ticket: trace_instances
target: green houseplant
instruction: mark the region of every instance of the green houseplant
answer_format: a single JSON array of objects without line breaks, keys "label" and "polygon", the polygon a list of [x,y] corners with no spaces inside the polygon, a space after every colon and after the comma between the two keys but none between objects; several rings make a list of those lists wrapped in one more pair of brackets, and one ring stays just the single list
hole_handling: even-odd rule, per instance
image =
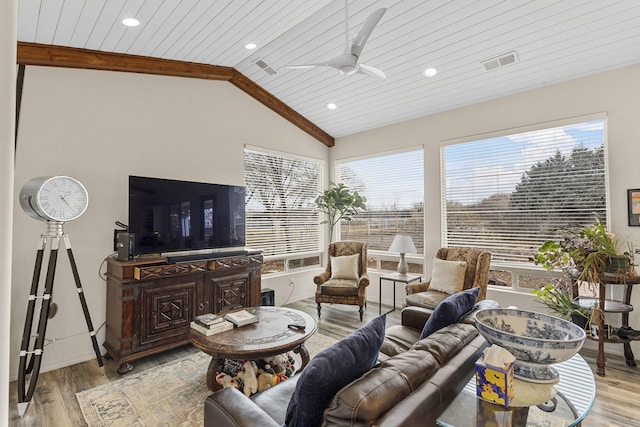
[{"label": "green houseplant", "polygon": [[329,241],[333,242],[333,234],[335,225],[342,220],[351,221],[352,217],[357,215],[361,211],[366,209],[366,197],[360,195],[357,191],[351,192],[347,186],[341,183],[336,185],[332,183],[328,189],[324,191],[315,199],[315,203],[319,210],[326,214],[327,219],[321,223],[329,223]]},{"label": "green houseplant", "polygon": [[[619,254],[619,242],[613,234],[607,232],[602,222],[598,218],[595,224],[579,229],[570,229],[562,241],[547,241],[538,250],[535,256],[536,263],[542,265],[546,270],[561,269],[568,279],[594,284],[600,282],[601,275],[609,273],[620,275],[630,274],[631,258],[631,251],[623,254]],[[573,321],[578,324],[587,323],[597,324],[599,318],[602,314],[597,307],[589,309],[574,306],[571,286],[559,286],[557,282],[532,292],[541,299],[542,303],[562,317]]]},{"label": "green houseplant", "polygon": [[602,221],[598,218],[594,225],[578,229],[569,230],[564,239],[559,242],[553,241],[547,241],[539,249],[535,256],[536,263],[549,270],[558,268],[577,280],[593,283],[598,283],[602,273],[628,274],[630,270],[631,260],[630,252],[619,254],[619,242],[613,234],[607,232]]},{"label": "green houseplant", "polygon": [[544,305],[554,311],[558,316],[570,321],[586,329],[590,322],[591,314],[591,310],[581,307],[577,307],[573,305],[573,300],[571,292],[566,283],[559,280],[555,284],[550,284],[540,289],[532,291],[541,301]]}]

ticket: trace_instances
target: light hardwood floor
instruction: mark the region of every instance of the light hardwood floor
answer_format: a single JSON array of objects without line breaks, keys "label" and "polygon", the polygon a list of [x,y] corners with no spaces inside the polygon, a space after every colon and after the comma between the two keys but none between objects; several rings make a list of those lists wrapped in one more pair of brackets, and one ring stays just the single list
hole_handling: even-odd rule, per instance
[{"label": "light hardwood floor", "polygon": [[[65,426],[81,426],[85,424],[74,394],[122,377],[116,371],[117,365],[112,360],[105,360],[105,369],[99,369],[95,360],[86,362],[41,374],[32,400],[24,416],[20,418],[17,412],[17,382],[10,383],[10,402],[9,425],[17,427],[28,426],[58,427]],[[595,376],[597,381],[597,397],[592,410],[582,425],[586,427],[640,427],[640,368],[627,367],[622,357],[608,356],[605,377]],[[319,324],[319,333],[339,339],[353,331],[378,314],[378,304],[370,303],[366,310],[364,322],[358,320],[357,306],[323,305],[322,318]],[[186,346],[134,362],[134,372],[139,372],[198,351],[190,346]],[[316,306],[313,298],[289,304],[289,306],[306,312],[316,317]],[[580,352],[595,372],[595,352],[584,350]],[[387,315],[387,326],[399,323],[399,310]]]}]

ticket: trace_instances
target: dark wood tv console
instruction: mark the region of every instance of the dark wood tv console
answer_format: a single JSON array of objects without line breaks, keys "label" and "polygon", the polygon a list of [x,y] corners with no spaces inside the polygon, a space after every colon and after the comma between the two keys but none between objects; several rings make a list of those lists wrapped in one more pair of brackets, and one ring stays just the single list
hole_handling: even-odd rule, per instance
[{"label": "dark wood tv console", "polygon": [[186,261],[168,264],[166,258],[152,257],[129,261],[120,261],[114,258],[107,259],[107,285],[106,336],[104,344],[107,354],[120,364],[119,374],[132,370],[131,361],[189,343],[190,322],[198,315],[211,312],[220,313],[239,308],[261,305],[261,278],[262,256],[260,252],[250,252],[246,255],[232,256],[221,255],[216,258],[206,260]]}]

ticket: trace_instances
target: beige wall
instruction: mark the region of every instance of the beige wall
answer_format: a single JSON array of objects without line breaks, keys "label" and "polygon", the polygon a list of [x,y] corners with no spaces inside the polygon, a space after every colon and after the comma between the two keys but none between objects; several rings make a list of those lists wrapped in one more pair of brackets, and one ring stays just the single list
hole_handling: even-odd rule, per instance
[{"label": "beige wall", "polygon": [[[434,254],[440,246],[441,227],[440,178],[440,149],[447,141],[490,133],[581,116],[605,112],[607,119],[608,151],[610,169],[609,180],[612,230],[622,239],[632,241],[636,248],[640,248],[640,227],[628,227],[626,189],[640,188],[640,168],[638,164],[640,157],[640,66],[632,66],[547,87],[385,127],[338,139],[330,153],[331,161],[372,153],[419,145],[423,145],[425,149],[425,252],[427,256],[427,271],[430,271],[430,254]],[[489,296],[499,300],[504,305],[531,305],[531,296],[509,293],[490,292]],[[630,315],[630,324],[640,330],[640,309]],[[633,295],[634,307],[640,307],[640,286]],[[612,323],[621,323],[617,314],[611,318]],[[614,351],[620,351],[622,346],[608,346]],[[636,352],[640,354],[640,343],[635,343]],[[621,298],[621,289],[616,289],[616,297]]]},{"label": "beige wall", "polygon": [[[325,159],[329,149],[227,82],[125,73],[40,67],[27,67],[18,142],[15,183],[11,333],[11,366],[14,379],[17,371],[17,359],[38,238],[45,229],[45,224],[27,217],[17,204],[17,195],[25,182],[35,176],[68,175],[78,179],[88,188],[89,208],[82,217],[65,225],[65,231],[69,234],[94,325],[98,328],[105,320],[105,282],[97,275],[103,259],[112,253],[112,235],[116,220],[128,222],[128,174],[240,185],[244,184],[243,149],[245,144]],[[60,252],[53,299],[59,306],[59,312],[48,324],[47,338],[57,339],[80,334],[51,344],[46,349],[43,360],[43,371],[94,358],[66,254]],[[289,295],[289,280],[268,281],[279,297]],[[98,333],[98,343],[104,342],[104,329]]]}]

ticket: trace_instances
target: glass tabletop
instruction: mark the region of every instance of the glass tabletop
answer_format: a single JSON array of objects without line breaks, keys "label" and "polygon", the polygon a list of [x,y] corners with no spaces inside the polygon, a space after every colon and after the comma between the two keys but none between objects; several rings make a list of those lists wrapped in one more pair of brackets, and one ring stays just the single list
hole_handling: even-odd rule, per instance
[{"label": "glass tabletop", "polygon": [[595,380],[592,370],[580,355],[576,353],[574,357],[565,362],[553,365],[560,374],[560,380],[555,386],[555,397],[547,402],[537,405],[507,408],[481,399],[476,396],[476,382],[474,374],[466,385],[437,420],[437,424],[443,427],[481,427],[493,425],[520,427],[531,427],[546,426],[555,427],[576,426],[585,418],[591,409],[595,398]]}]

